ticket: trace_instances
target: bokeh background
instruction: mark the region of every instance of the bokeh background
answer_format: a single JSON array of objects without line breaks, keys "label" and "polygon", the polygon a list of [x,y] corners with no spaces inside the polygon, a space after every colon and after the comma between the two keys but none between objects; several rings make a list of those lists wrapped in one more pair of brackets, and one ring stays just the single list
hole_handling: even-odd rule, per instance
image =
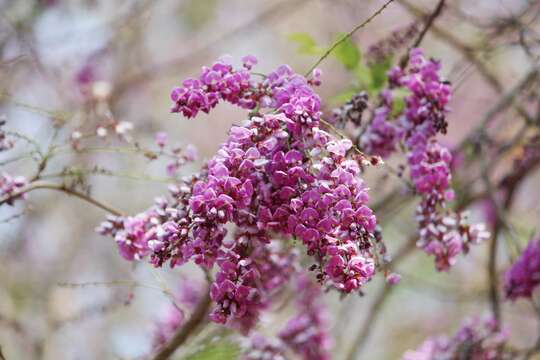
[{"label": "bokeh background", "polygon": [[[87,97],[97,83],[109,93],[106,110],[115,120],[132,122],[131,141],[151,148],[156,131],[166,131],[172,143],[196,145],[200,160],[181,169],[187,175],[215,152],[231,124],[242,122],[247,113],[224,104],[209,115],[201,115],[192,121],[170,112],[169,91],[187,77],[197,75],[200,67],[227,53],[239,64],[241,56],[254,53],[258,58],[257,72],[269,72],[284,62],[303,73],[316,61],[316,57],[299,53],[291,34],[305,31],[323,46],[331,43],[339,32],[347,32],[381,6],[384,2],[367,0],[178,0],[131,1],[117,0],[0,0],[0,112],[12,130],[24,134],[45,149],[53,141],[69,143],[70,131],[100,116]],[[175,289],[182,280],[201,276],[190,266],[174,269],[154,269],[145,264],[134,265],[121,259],[114,243],[93,231],[106,215],[103,211],[64,194],[44,190],[32,192],[24,204],[0,208],[0,311],[0,344],[7,359],[137,359],[149,353],[156,320],[163,316],[171,304],[165,292]],[[360,359],[398,359],[405,350],[417,347],[427,335],[454,332],[463,317],[487,313],[486,244],[474,248],[450,273],[436,273],[432,259],[416,250],[396,267],[403,280],[382,302],[379,296],[384,280],[379,277],[365,288],[365,295],[340,299],[334,294],[325,294],[325,300],[330,307],[335,359],[343,358],[353,342],[365,341]],[[540,2],[520,0],[451,0],[436,25],[439,30],[466,45],[465,49],[432,30],[422,44],[427,54],[442,60],[444,74],[456,85],[445,144],[453,146],[467,136],[499,98],[497,90],[471,62],[471,56],[481,61],[505,91],[524,75],[531,61],[520,45],[519,26],[526,27],[530,48],[538,54]],[[113,137],[95,142],[96,151],[78,154],[67,150],[50,160],[46,174],[60,174],[66,165],[89,170],[81,179],[94,196],[130,214],[143,210],[168,189],[164,160],[150,161],[138,152],[97,150],[101,147],[125,147],[126,142]],[[514,235],[523,245],[534,234],[540,217],[539,193],[540,173],[530,175],[520,189],[509,219],[517,229]],[[398,0],[352,38],[363,51],[395,30],[422,20]],[[384,235],[391,254],[397,253],[415,231],[414,202],[402,200],[383,215]],[[533,344],[537,327],[529,304],[504,302],[504,316],[514,344],[525,347]],[[322,62],[323,83],[319,90],[323,99],[331,99],[350,87],[353,77],[332,57]],[[375,203],[399,183],[379,168],[366,176]],[[515,112],[509,111],[499,115],[494,131],[498,139],[508,139],[519,130]],[[30,157],[2,166],[2,171],[29,176],[36,166]],[[1,153],[0,160],[28,154],[30,145],[23,141],[9,155]],[[415,7],[428,13],[435,5],[435,1],[408,0]],[[509,265],[508,248],[501,246],[501,271]],[[472,208],[474,219],[483,220],[482,203]],[[478,171],[478,164],[462,169],[464,179]],[[511,151],[501,162],[501,175],[514,157]],[[365,320],[370,321],[369,333],[357,339]],[[57,124],[66,124],[56,135],[52,127]],[[324,104],[328,110],[338,102],[327,100]],[[276,314],[268,323],[284,321]],[[518,28],[507,20],[517,18]]]}]

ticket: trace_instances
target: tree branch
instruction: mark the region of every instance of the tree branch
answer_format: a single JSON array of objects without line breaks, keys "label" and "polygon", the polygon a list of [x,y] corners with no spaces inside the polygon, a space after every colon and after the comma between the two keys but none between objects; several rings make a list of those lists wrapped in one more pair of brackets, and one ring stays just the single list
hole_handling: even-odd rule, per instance
[{"label": "tree branch", "polygon": [[[346,358],[348,360],[354,360],[357,358],[368,339],[371,330],[375,324],[385,305],[387,300],[395,287],[391,285],[385,284],[383,288],[379,292],[373,302],[368,312],[367,318],[365,319],[361,328],[358,332],[350,348],[347,353]],[[416,240],[416,236],[412,236],[400,250],[399,249],[390,265],[394,267],[400,262],[409,256],[415,248]]]},{"label": "tree branch", "polygon": [[305,77],[308,77],[316,67],[320,65],[338,46],[353,35],[357,31],[364,27],[368,24],[376,17],[384,11],[394,0],[388,0],[385,4],[369,17],[350,31],[344,35],[334,43],[331,46],[310,68],[306,73]]},{"label": "tree branch", "polygon": [[210,307],[211,301],[209,291],[199,303],[197,307],[188,321],[184,326],[180,328],[168,342],[159,349],[157,353],[151,360],[165,360],[170,358],[174,353],[178,347],[180,347],[199,326],[205,319]]},{"label": "tree branch", "polygon": [[404,54],[399,64],[402,69],[406,66],[409,58],[409,54],[410,50],[419,46],[423,40],[425,36],[434,23],[435,19],[441,14],[446,0],[440,0],[438,4],[431,15],[428,17],[424,27],[413,44],[409,47],[408,51]]},{"label": "tree branch", "polygon": [[25,194],[34,190],[41,189],[45,189],[59,191],[78,198],[99,208],[107,212],[116,216],[123,216],[122,212],[116,209],[93,198],[88,195],[69,188],[62,184],[46,183],[32,183],[21,190],[13,193],[1,199],[0,200],[0,206]]}]

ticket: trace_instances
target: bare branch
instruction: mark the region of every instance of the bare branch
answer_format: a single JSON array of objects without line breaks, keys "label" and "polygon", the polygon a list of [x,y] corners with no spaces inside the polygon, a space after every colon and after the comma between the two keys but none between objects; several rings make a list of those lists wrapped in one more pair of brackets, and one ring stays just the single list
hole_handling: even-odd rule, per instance
[{"label": "bare branch", "polygon": [[371,22],[371,21],[385,10],[394,0],[388,0],[385,4],[369,17],[350,31],[335,42],[310,68],[306,73],[306,77],[310,75],[314,69],[318,66],[342,43],[353,35],[357,31],[361,29]]},{"label": "bare branch", "polygon": [[438,4],[431,15],[428,17],[424,27],[413,44],[409,47],[409,51],[406,52],[400,61],[400,68],[404,68],[408,62],[410,49],[415,48],[419,46],[423,40],[425,36],[434,23],[435,19],[441,15],[445,2],[445,0],[440,0]]},{"label": "bare branch", "polygon": [[187,323],[178,330],[170,340],[158,350],[158,353],[151,360],[165,360],[170,358],[174,353],[189,337],[201,324],[205,319],[210,308],[211,300],[208,292],[200,302]]},{"label": "bare branch", "polygon": [[88,195],[69,188],[62,184],[46,183],[33,183],[18,191],[13,193],[1,199],[0,200],[0,206],[23,195],[34,190],[41,189],[46,189],[58,191],[63,192],[69,195],[74,196],[103,210],[107,212],[116,216],[121,216],[123,215],[121,211],[115,209],[109,205],[105,204],[104,203],[93,198]]}]

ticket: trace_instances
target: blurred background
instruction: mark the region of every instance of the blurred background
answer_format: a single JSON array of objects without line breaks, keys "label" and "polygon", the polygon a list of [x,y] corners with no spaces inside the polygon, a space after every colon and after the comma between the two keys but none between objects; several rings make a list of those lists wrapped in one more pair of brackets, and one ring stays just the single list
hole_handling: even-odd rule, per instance
[{"label": "blurred background", "polygon": [[[46,152],[50,144],[65,143],[48,161],[43,177],[77,186],[128,214],[146,209],[156,197],[167,193],[166,159],[153,160],[143,149],[154,147],[155,132],[167,131],[170,143],[184,147],[191,143],[198,149],[198,161],[182,168],[180,174],[189,174],[216,151],[231,124],[242,122],[247,113],[222,103],[210,116],[203,114],[191,121],[170,112],[170,90],[222,55],[229,54],[237,65],[246,53],[258,56],[257,72],[268,73],[284,62],[303,74],[318,58],[298,51],[299,43],[291,34],[306,33],[323,47],[331,43],[338,33],[347,32],[383,5],[383,1],[325,0],[177,0],[129,1],[117,0],[0,0],[0,113],[10,130],[26,135],[9,154],[0,152],[1,171],[31,177],[39,163],[34,146]],[[0,208],[0,343],[6,359],[138,359],[150,353],[155,322],[163,317],[171,303],[168,297],[182,279],[202,276],[190,266],[172,269],[154,269],[146,264],[133,265],[120,257],[115,243],[93,231],[105,217],[105,212],[59,192],[37,190],[27,195],[29,200]],[[486,244],[474,248],[450,273],[436,273],[431,258],[419,251],[413,251],[396,266],[403,279],[391,292],[384,289],[384,280],[379,277],[365,288],[365,297],[351,296],[341,300],[336,294],[325,294],[325,302],[330,306],[335,359],[342,359],[354,343],[363,342],[358,359],[398,359],[405,350],[417,347],[428,334],[453,333],[463,317],[487,312]],[[455,85],[446,144],[453,147],[469,135],[504,92],[525,75],[540,46],[540,2],[520,0],[451,0],[422,44],[427,54],[442,60],[444,75]],[[421,21],[436,6],[436,1],[407,0],[393,2],[382,14],[353,36],[353,41],[363,52],[395,31]],[[524,245],[538,227],[540,174],[533,173],[521,184],[509,218],[516,230],[513,236]],[[384,226],[384,237],[391,254],[398,254],[415,232],[414,201],[397,201],[380,216]],[[525,347],[534,343],[537,326],[527,302],[503,302],[504,315],[514,345]],[[328,110],[341,103],[335,96],[349,90],[355,79],[338,61],[330,57],[321,64],[323,84],[318,90]],[[72,142],[104,119],[123,126],[116,134],[92,140],[92,151],[73,151]],[[514,111],[499,112],[491,130],[495,139],[503,143],[522,129]],[[400,183],[377,168],[366,177],[374,204],[381,200]],[[482,165],[475,160],[493,160],[473,151],[456,179],[474,190],[480,183],[468,182]],[[521,150],[517,147],[501,156],[494,181],[510,167]],[[520,96],[524,106],[536,111],[537,102],[527,100],[539,90],[533,86]],[[485,220],[484,208],[477,201],[471,209],[473,219]],[[509,265],[509,249],[501,246],[501,272]],[[279,316],[263,320],[280,323]]]}]

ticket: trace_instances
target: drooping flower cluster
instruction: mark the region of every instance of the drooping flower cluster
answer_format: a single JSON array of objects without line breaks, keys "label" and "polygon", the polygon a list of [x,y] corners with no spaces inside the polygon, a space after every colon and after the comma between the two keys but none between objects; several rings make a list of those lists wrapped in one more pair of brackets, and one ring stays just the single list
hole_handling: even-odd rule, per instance
[{"label": "drooping flower cluster", "polygon": [[[0,198],[8,198],[15,194],[25,186],[28,184],[27,180],[22,176],[18,176],[14,177],[6,173],[0,174]],[[12,205],[16,199],[23,198],[25,194],[18,196],[12,198],[5,203]]]},{"label": "drooping flower cluster", "polygon": [[381,106],[374,110],[373,117],[369,125],[360,138],[360,147],[369,154],[372,154],[387,158],[396,151],[397,144],[400,138],[399,128],[394,123],[389,121],[392,107],[392,98],[390,90],[385,90],[380,94]]},{"label": "drooping flower cluster", "polygon": [[[209,269],[216,264],[219,269],[211,291],[212,298],[217,305],[212,315],[212,320],[235,326],[245,332],[253,326],[260,310],[264,308],[273,292],[287,281],[294,261],[269,240],[274,236],[299,239],[312,257],[319,281],[346,293],[356,290],[374,276],[379,237],[374,235],[377,220],[369,207],[367,189],[359,177],[360,169],[358,162],[346,156],[353,143],[348,140],[341,140],[319,128],[320,100],[311,87],[319,83],[320,72],[314,71],[312,79],[308,81],[284,65],[258,82],[251,79],[250,67],[257,61],[250,57],[244,59],[244,69],[237,70],[222,60],[204,69],[201,78],[184,82],[184,86],[173,90],[174,110],[191,118],[200,111],[207,112],[221,99],[245,108],[256,109],[256,114],[239,126],[233,126],[226,141],[199,174],[184,180],[172,190],[171,200],[160,199],[152,208],[134,217],[111,218],[97,230],[115,238],[124,257],[130,260],[149,255],[155,267],[168,263],[173,267],[191,260]],[[237,226],[231,239],[227,234],[231,223]],[[264,116],[257,112],[263,109],[272,109]]]},{"label": "drooping flower cluster", "polygon": [[527,247],[516,261],[512,265],[505,274],[505,281],[504,286],[507,297],[513,300],[520,298],[531,298],[534,291],[540,284],[540,238],[529,242]]},{"label": "drooping flower cluster", "polygon": [[458,332],[453,337],[441,336],[428,338],[418,349],[408,351],[403,355],[402,360],[450,360],[459,359],[482,360],[505,360],[514,359],[516,355],[504,347],[508,336],[505,331],[498,330],[496,322],[491,319],[470,318],[465,320]]},{"label": "drooping flower cluster", "polygon": [[350,100],[340,107],[335,109],[332,114],[331,121],[334,125],[335,124],[340,127],[343,127],[349,122],[359,127],[361,125],[362,121],[363,112],[367,109],[368,105],[368,94],[364,91],[354,95]]},{"label": "drooping flower cluster", "polygon": [[267,307],[272,296],[281,289],[295,270],[296,253],[287,249],[280,249],[280,243],[276,241],[269,243],[260,243],[261,236],[248,230],[236,234],[235,243],[231,249],[221,250],[217,260],[219,269],[210,293],[211,299],[216,302],[217,306],[211,314],[211,319],[218,323],[226,323],[229,318],[233,318],[233,325],[245,334],[255,325],[261,310]]},{"label": "drooping flower cluster", "polygon": [[174,297],[174,304],[169,307],[163,317],[155,324],[155,328],[153,342],[153,348],[157,348],[168,342],[179,328],[183,325],[186,319],[186,315],[184,311],[192,312],[203,297],[206,290],[203,284],[192,280],[188,281],[183,281],[177,293]]},{"label": "drooping flower cluster", "polygon": [[[417,244],[429,254],[435,256],[437,270],[446,270],[455,263],[458,254],[467,252],[470,244],[478,243],[489,236],[482,224],[468,225],[466,214],[457,214],[446,209],[446,202],[453,200],[454,194],[450,186],[452,157],[450,151],[436,140],[437,133],[446,133],[447,123],[444,117],[448,111],[447,105],[451,94],[450,86],[441,79],[439,74],[440,66],[439,62],[425,59],[421,51],[414,48],[410,54],[408,67],[404,70],[397,66],[389,71],[389,87],[382,91],[380,97],[380,106],[375,110],[372,121],[360,138],[360,146],[368,153],[387,157],[394,153],[401,142],[406,149],[410,175],[415,190],[422,198],[417,210],[420,238]],[[406,90],[408,95],[404,97],[405,106],[398,118],[392,121],[391,117],[395,93]]]},{"label": "drooping flower cluster", "polygon": [[171,110],[173,112],[179,112],[189,118],[195,117],[199,111],[208,113],[222,100],[226,101],[246,109],[254,109],[264,93],[252,80],[250,71],[251,67],[257,63],[257,59],[252,56],[247,56],[243,58],[243,69],[234,69],[225,58],[215,63],[210,67],[203,67],[201,75],[198,79],[187,79],[183,82],[183,86],[174,89],[171,94],[171,98],[175,103]]}]

